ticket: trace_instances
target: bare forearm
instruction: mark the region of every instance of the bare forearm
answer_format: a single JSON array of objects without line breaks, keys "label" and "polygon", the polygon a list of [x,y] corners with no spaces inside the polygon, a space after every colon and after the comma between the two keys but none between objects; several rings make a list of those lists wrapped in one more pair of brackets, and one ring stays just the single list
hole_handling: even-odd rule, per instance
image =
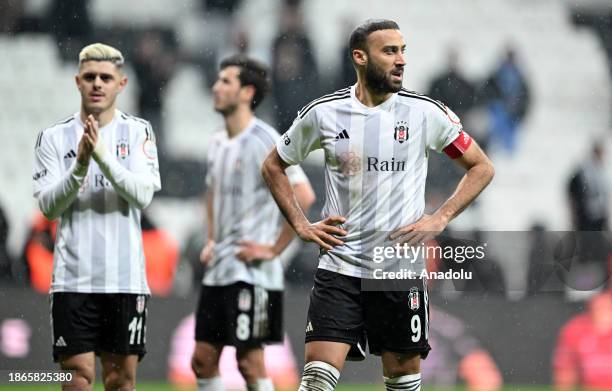
[{"label": "bare forearm", "polygon": [[[315,195],[309,183],[298,183],[293,187],[299,206],[304,213],[308,213],[308,211],[314,202],[315,200]],[[273,247],[274,253],[279,254],[284,251],[294,237],[295,233],[287,221],[288,220],[283,219],[283,225],[279,236]]]},{"label": "bare forearm", "polygon": [[283,164],[277,154],[273,152],[265,161],[262,167],[262,174],[279,208],[292,228],[297,231],[296,227],[310,224],[300,207],[294,191],[284,170]]},{"label": "bare forearm", "polygon": [[493,166],[488,162],[482,162],[471,167],[466,173],[461,180],[452,196],[434,213],[448,221],[451,220],[461,213],[482,191],[492,180],[494,173]]}]

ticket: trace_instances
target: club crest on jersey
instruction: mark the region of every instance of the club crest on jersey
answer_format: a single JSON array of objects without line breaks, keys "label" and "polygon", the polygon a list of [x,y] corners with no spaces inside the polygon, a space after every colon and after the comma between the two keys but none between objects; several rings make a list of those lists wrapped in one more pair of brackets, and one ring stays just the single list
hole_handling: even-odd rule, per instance
[{"label": "club crest on jersey", "polygon": [[117,144],[116,147],[116,155],[121,158],[124,159],[128,156],[129,156],[129,145],[127,140],[125,139],[120,139]]},{"label": "club crest on jersey", "polygon": [[408,140],[409,136],[409,132],[408,123],[405,121],[399,121],[397,122],[396,122],[394,134],[394,139],[400,143],[400,144]]},{"label": "club crest on jersey", "polygon": [[238,299],[238,309],[241,311],[245,312],[250,310],[252,301],[252,297],[251,292],[247,289],[243,289],[239,292]]},{"label": "club crest on jersey", "polygon": [[420,296],[418,288],[414,287],[410,289],[409,294],[409,305],[411,310],[416,311],[420,308]]},{"label": "club crest on jersey", "polygon": [[157,158],[157,150],[155,142],[151,140],[146,140],[143,144],[143,150],[144,154],[148,159],[152,159],[153,160]]},{"label": "club crest on jersey", "polygon": [[144,312],[145,308],[146,300],[144,295],[138,295],[136,299],[136,312],[137,310],[138,314],[142,314]]}]

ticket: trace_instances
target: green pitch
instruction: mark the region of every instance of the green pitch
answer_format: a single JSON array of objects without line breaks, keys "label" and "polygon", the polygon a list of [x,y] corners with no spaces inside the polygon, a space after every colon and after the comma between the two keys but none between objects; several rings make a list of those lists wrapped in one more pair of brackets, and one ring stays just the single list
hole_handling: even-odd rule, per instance
[{"label": "green pitch", "polygon": [[[60,389],[58,385],[33,385],[29,384],[9,385],[0,385],[0,391],[35,391],[58,390]],[[140,383],[136,386],[138,391],[194,391],[183,389],[175,388],[165,383]],[[340,385],[335,389],[338,391],[384,391],[383,386],[359,385]],[[505,386],[502,391],[551,391],[551,387],[515,386]],[[436,388],[424,387],[422,391],[465,391],[465,388]],[[96,391],[103,391],[103,387],[98,383],[94,389]]]}]

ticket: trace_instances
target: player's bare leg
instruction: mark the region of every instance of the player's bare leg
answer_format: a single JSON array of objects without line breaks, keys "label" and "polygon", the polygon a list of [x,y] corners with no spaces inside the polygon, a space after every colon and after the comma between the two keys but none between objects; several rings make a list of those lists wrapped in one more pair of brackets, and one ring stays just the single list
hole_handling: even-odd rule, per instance
[{"label": "player's bare leg", "polygon": [[268,378],[266,373],[263,348],[256,348],[250,349],[237,350],[236,357],[238,364],[238,368],[246,383],[248,391],[274,391],[274,387],[272,381]]},{"label": "player's bare leg", "polygon": [[381,357],[383,368],[384,380],[388,390],[400,391],[398,390],[421,391],[420,359],[421,361],[420,353],[411,353],[409,354],[384,351]]},{"label": "player's bare leg", "polygon": [[299,391],[331,391],[335,389],[340,373],[343,367],[350,348],[350,344],[328,341],[311,341],[306,343],[305,360],[305,365]]},{"label": "player's bare leg", "polygon": [[68,385],[62,385],[62,391],[87,391],[92,390],[94,379],[95,381],[95,354],[92,352],[66,356],[61,355],[59,361],[61,370],[74,371],[71,383]]},{"label": "player's bare leg", "polygon": [[120,391],[131,391],[135,389],[136,381],[136,373],[138,362],[138,355],[119,355],[105,352],[101,352],[102,374],[105,390]]},{"label": "player's bare leg", "polygon": [[197,378],[197,385],[198,391],[224,391],[223,384],[219,375],[219,360],[222,352],[223,346],[219,345],[215,345],[205,342],[197,341],[192,360],[192,368]]}]

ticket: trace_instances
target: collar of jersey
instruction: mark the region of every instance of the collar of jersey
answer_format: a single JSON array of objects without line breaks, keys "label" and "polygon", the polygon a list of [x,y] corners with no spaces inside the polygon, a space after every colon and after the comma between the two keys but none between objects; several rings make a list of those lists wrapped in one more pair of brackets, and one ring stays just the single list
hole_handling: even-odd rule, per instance
[{"label": "collar of jersey", "polygon": [[232,143],[237,141],[244,137],[247,134],[255,127],[257,121],[257,117],[253,116],[251,120],[244,130],[238,135],[230,139],[226,128],[223,130],[225,134],[226,141]]},{"label": "collar of jersey", "polygon": [[389,110],[392,106],[397,94],[393,93],[391,97],[377,106],[371,107],[364,105],[356,96],[355,92],[356,84],[351,86],[350,93],[352,99],[360,109],[367,113],[375,111],[384,110]]},{"label": "collar of jersey", "polygon": [[[107,124],[99,129],[99,131],[101,131],[109,127],[114,124],[117,119],[120,115],[121,114],[119,110],[115,109],[115,112],[111,121]],[[80,117],[80,112],[78,112],[74,115],[77,122],[80,126],[84,128],[84,126],[85,126]]]}]

